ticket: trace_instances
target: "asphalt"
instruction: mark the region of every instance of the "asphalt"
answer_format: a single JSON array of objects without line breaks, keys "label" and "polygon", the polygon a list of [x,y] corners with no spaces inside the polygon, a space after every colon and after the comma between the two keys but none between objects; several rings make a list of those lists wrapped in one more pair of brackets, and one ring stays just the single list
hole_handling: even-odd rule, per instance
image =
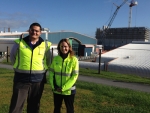
[{"label": "asphalt", "polygon": [[[150,85],[135,83],[130,83],[126,82],[118,81],[107,79],[92,77],[80,75],[79,76],[78,80],[81,81],[91,82],[94,83],[105,85],[117,87],[130,89],[133,90],[145,92],[150,93]],[[12,65],[1,64],[0,62],[0,68],[13,69]]]}]

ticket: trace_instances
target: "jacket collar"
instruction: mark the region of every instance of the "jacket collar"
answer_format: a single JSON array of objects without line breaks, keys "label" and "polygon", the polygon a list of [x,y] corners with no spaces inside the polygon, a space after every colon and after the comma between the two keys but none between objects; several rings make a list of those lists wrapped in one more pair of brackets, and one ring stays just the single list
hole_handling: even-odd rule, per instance
[{"label": "jacket collar", "polygon": [[[31,42],[30,41],[30,40],[29,35],[23,38],[23,39],[26,43],[29,47]],[[33,49],[40,45],[43,41],[44,43],[44,41],[40,36],[39,39],[36,44],[35,44]]]}]

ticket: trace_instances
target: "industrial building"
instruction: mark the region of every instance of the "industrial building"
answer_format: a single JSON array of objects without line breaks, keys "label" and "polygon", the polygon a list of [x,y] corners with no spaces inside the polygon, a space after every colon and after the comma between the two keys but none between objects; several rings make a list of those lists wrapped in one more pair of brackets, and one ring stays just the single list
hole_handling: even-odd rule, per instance
[{"label": "industrial building", "polygon": [[[47,32],[43,31],[41,35],[42,38],[46,40],[46,39],[51,42],[52,42],[52,46],[53,48],[57,48],[57,45],[60,40],[64,38],[68,38],[71,43],[72,47],[75,52],[76,55],[79,56],[90,56],[92,51],[93,53],[95,50],[95,48],[97,44],[97,40],[98,39],[94,38],[84,35],[74,32],[63,31],[59,32]],[[28,35],[28,32],[18,33],[4,32],[6,33],[0,33],[0,52],[5,52],[8,45],[10,49],[11,48],[13,44],[15,39],[20,38],[21,34],[23,34],[23,38],[24,37]]]},{"label": "industrial building", "polygon": [[103,45],[105,50],[109,50],[122,46],[128,44],[133,42],[131,41],[149,41],[150,39],[150,29],[145,27],[126,27],[122,28],[111,28],[107,29],[106,34],[105,32],[105,36],[103,36],[99,37],[98,42],[99,45],[100,41]]},{"label": "industrial building", "polygon": [[[134,41],[133,42],[117,48],[107,52],[101,55],[101,65],[100,69],[103,70],[107,71],[120,73],[123,74],[136,75],[138,76],[150,78],[150,63],[149,65],[150,59],[149,60],[150,52],[150,42]],[[96,62],[80,62],[80,67],[84,68],[88,68],[98,70],[99,62],[99,57],[97,57],[96,60]]]}]

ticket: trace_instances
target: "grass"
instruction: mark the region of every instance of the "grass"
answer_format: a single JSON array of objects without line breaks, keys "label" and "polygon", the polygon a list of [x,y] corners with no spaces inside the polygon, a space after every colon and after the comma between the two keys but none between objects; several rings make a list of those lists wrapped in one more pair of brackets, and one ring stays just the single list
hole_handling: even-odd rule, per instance
[{"label": "grass", "polygon": [[[117,73],[113,72],[105,71],[101,71],[99,75],[98,72],[98,70],[89,69],[88,67],[88,69],[84,68],[80,68],[79,73],[81,75],[96,77],[100,78],[104,78],[118,81],[127,82],[131,82],[145,84],[149,84],[150,86],[150,78],[142,77],[135,75],[130,75]],[[8,62],[9,61],[8,63],[6,59],[4,59],[1,63],[12,65],[9,58]]]},{"label": "grass", "polygon": [[[150,93],[147,93],[135,91],[131,90],[108,86],[97,84],[85,82],[77,81],[77,92],[74,105],[75,105],[75,113],[150,113]],[[0,113],[8,113],[8,110],[11,97],[12,93],[13,77],[13,70],[1,69],[0,70]],[[41,101],[41,112],[39,113],[52,113],[53,111],[53,97],[50,85],[48,83],[44,85],[46,86],[45,87]],[[63,102],[62,109],[62,113],[66,113],[66,109],[64,104]],[[23,113],[26,113],[26,104],[24,107]]]},{"label": "grass", "polygon": [[93,76],[93,77],[104,78],[110,79],[118,81],[127,82],[131,82],[145,84],[150,84],[150,78],[142,77],[134,75],[130,75],[117,73],[113,72],[105,71],[101,71],[99,75],[97,70],[82,68],[80,68],[80,72],[79,70],[80,75]]}]

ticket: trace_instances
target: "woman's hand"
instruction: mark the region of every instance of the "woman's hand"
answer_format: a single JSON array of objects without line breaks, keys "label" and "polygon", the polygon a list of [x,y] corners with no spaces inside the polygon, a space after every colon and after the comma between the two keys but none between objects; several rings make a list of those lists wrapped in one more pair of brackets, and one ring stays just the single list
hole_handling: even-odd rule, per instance
[{"label": "woman's hand", "polygon": [[58,92],[62,92],[62,89],[60,88],[54,89]]}]

